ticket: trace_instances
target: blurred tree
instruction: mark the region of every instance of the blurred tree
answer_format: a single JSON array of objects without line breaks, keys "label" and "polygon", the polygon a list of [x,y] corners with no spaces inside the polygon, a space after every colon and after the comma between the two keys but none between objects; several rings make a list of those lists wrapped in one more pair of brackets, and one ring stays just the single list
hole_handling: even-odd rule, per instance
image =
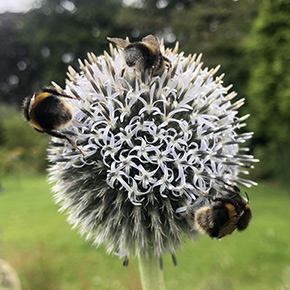
[{"label": "blurred tree", "polygon": [[267,0],[263,0],[259,16],[254,27],[251,40],[249,43],[249,53],[251,68],[251,72],[249,86],[249,109],[252,115],[250,123],[251,128],[255,133],[254,139],[257,157],[261,159],[260,165],[260,169],[264,176],[275,176],[286,181],[290,182],[290,173],[289,169],[290,157],[290,92],[290,21],[289,13],[290,9],[290,4],[289,0],[281,0],[277,1]]},{"label": "blurred tree", "polygon": [[[68,65],[78,66],[77,59],[86,57],[86,53],[92,51],[98,54],[109,47],[105,36],[123,34],[122,30],[126,28],[115,25],[115,18],[121,8],[122,10],[121,0],[99,0],[95,1],[89,0],[50,0],[48,1],[42,1],[39,7],[25,14],[14,14],[8,13],[6,18],[2,15],[1,19],[4,24],[0,28],[0,36],[7,40],[6,50],[0,49],[1,68],[4,65],[5,79],[0,81],[0,97],[3,101],[12,100],[20,104],[24,96],[28,95],[44,86],[50,85],[51,81],[53,80],[64,86],[65,75]],[[6,59],[6,63],[2,63],[2,59]]]},{"label": "blurred tree", "polygon": [[124,7],[117,16],[118,24],[122,26],[124,25],[128,28],[127,35],[123,35],[123,37],[128,35],[132,37],[132,39],[138,40],[142,37],[149,34],[154,34],[160,37],[164,37],[167,42],[174,42],[176,39],[175,35],[172,34],[172,30],[171,17],[172,11],[177,12],[178,10],[187,9],[193,6],[193,3],[202,2],[202,0],[198,1],[188,0],[155,0],[139,1],[141,0],[132,1],[124,0],[123,3]]},{"label": "blurred tree", "polygon": [[245,57],[245,51],[243,43],[249,32],[254,20],[257,17],[259,0],[230,1],[226,0],[206,0],[198,3],[191,9],[186,9],[180,10],[179,15],[172,15],[174,26],[177,32],[177,36],[186,52],[192,52],[203,53],[203,59],[206,66],[214,67],[221,63],[222,67],[220,73],[225,72],[225,84],[234,83],[234,89],[242,96],[246,95],[245,85],[248,75],[248,66]]},{"label": "blurred tree", "polygon": [[0,79],[0,101],[8,103],[13,103],[17,99],[16,94],[18,86],[19,88],[20,83],[27,84],[29,73],[27,69],[28,62],[26,57],[27,49],[23,44],[16,40],[17,36],[17,30],[22,28],[24,15],[20,14],[8,13],[3,13],[0,18],[0,37],[1,41],[0,50],[0,72],[1,70]]},{"label": "blurred tree", "polygon": [[245,62],[245,50],[243,46],[243,42],[249,31],[258,12],[258,5],[261,0],[228,1],[230,0],[201,0],[197,1],[189,0],[152,0],[148,1],[135,1],[126,9],[121,10],[118,16],[118,25],[126,25],[130,30],[132,39],[139,39],[145,35],[153,32],[160,37],[164,37],[168,45],[178,40],[182,50],[186,53],[203,53],[203,60],[208,67],[214,67],[221,63],[222,66],[221,72],[226,72],[225,82],[229,84],[233,83],[236,91],[242,95],[246,94],[245,85],[248,75],[248,66]]},{"label": "blurred tree", "polygon": [[81,1],[77,0],[73,1],[64,0],[51,0],[46,2],[38,9],[30,13],[29,18],[31,19],[27,20],[21,34],[23,43],[33,43],[29,48],[30,59],[33,59],[33,69],[37,78],[41,80],[41,84],[37,84],[36,88],[50,84],[52,79],[64,86],[64,78],[67,67],[70,64],[77,66],[77,59],[86,57],[86,53],[92,51],[98,54],[104,50],[108,45],[105,37],[113,30],[115,34],[119,34],[119,29],[114,24],[114,15],[117,14],[121,6],[119,1],[112,0],[108,1],[101,0],[95,1],[89,0]]}]

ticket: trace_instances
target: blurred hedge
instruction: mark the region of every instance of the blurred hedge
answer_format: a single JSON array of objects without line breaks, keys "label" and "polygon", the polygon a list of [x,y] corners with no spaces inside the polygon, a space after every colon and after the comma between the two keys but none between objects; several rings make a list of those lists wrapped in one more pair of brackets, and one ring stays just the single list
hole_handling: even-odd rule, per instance
[{"label": "blurred hedge", "polygon": [[44,172],[47,166],[46,155],[46,148],[50,139],[48,135],[38,133],[32,129],[30,125],[26,122],[24,120],[21,113],[13,107],[4,104],[0,104],[0,161],[1,159],[0,168],[0,173],[1,175],[13,172],[21,171],[30,172]]},{"label": "blurred hedge", "polygon": [[248,92],[248,110],[251,114],[248,128],[255,132],[252,146],[255,156],[261,160],[260,164],[256,167],[262,177],[267,178],[274,178],[290,185],[290,170],[289,166],[290,162],[290,91],[290,19],[289,15],[290,7],[290,0],[284,0],[277,1],[267,0],[263,0],[260,8],[260,12],[252,31],[252,34],[247,46],[250,68],[250,74]]}]

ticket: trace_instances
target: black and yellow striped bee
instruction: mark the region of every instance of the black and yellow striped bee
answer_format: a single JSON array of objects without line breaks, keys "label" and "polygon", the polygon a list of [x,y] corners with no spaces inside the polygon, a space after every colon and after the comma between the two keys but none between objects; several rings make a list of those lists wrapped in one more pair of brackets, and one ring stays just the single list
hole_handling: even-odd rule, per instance
[{"label": "black and yellow striped bee", "polygon": [[249,205],[247,200],[240,195],[240,191],[237,186],[233,186],[233,191],[231,191],[232,195],[228,197],[218,197],[204,196],[213,201],[213,204],[199,208],[196,212],[194,218],[196,226],[201,232],[206,234],[213,238],[222,238],[229,235],[236,229],[239,231],[243,231],[247,228],[252,217],[252,211]]},{"label": "black and yellow striped bee", "polygon": [[65,103],[65,98],[74,99],[78,99],[78,98],[67,95],[63,93],[59,93],[56,89],[52,88],[44,88],[38,93],[33,94],[33,96],[28,97],[24,100],[23,107],[24,118],[28,121],[35,130],[41,133],[46,133],[52,136],[60,138],[65,139],[75,148],[83,155],[85,155],[80,148],[66,135],[59,130],[63,129],[71,122],[72,118],[72,112],[70,107],[66,101]]},{"label": "black and yellow striped bee", "polygon": [[[125,61],[128,67],[136,69],[142,73],[148,70],[149,74],[149,81],[155,76],[159,76],[163,73],[166,66],[170,69],[171,67],[171,61],[160,52],[160,48],[159,43],[157,39],[154,35],[148,35],[141,40],[143,41],[131,43],[128,39],[114,38],[107,37],[108,40],[124,50]],[[123,69],[122,74],[125,73]]]}]

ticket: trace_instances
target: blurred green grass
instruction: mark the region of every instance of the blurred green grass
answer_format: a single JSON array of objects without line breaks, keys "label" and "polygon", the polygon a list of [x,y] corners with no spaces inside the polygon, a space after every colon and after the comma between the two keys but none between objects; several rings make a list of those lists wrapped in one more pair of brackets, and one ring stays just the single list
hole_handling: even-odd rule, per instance
[{"label": "blurred green grass", "polygon": [[[114,255],[107,255],[104,248],[95,249],[90,242],[85,241],[66,221],[65,215],[57,212],[58,208],[54,203],[45,175],[33,176],[16,175],[4,177],[1,181],[5,191],[0,193],[0,237],[1,255],[12,264],[18,273],[24,290],[89,290],[93,289],[104,290],[136,290],[141,289],[138,274],[138,264],[136,259],[132,258],[127,269],[122,266],[122,261]],[[264,183],[255,188],[247,190],[253,211],[253,219],[248,229],[242,233],[236,232],[220,241],[212,240],[206,236],[201,236],[199,241],[195,243],[185,240],[184,248],[177,252],[178,268],[174,268],[170,255],[164,255],[164,271],[167,290],[179,289],[184,290],[194,289],[209,290],[221,289],[236,290],[244,289],[283,290],[290,289],[290,193],[277,185]]]}]

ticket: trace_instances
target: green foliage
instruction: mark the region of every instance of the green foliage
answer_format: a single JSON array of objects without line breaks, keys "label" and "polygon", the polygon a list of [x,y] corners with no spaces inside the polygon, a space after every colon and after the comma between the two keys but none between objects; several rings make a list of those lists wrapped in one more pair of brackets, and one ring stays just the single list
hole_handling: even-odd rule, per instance
[{"label": "green foliage", "polygon": [[229,84],[233,83],[236,91],[243,96],[245,93],[245,82],[247,81],[248,69],[242,44],[249,32],[252,24],[258,12],[260,0],[247,0],[239,1],[217,0],[205,0],[201,1],[163,1],[168,4],[160,7],[161,1],[145,1],[145,4],[141,8],[132,6],[127,9],[121,10],[117,17],[118,25],[126,26],[131,30],[135,40],[143,36],[153,32],[160,37],[164,37],[165,41],[170,46],[174,41],[179,41],[181,50],[186,54],[203,53],[203,59],[205,66],[212,67],[222,64],[221,73],[225,73],[225,82]]},{"label": "green foliage", "polygon": [[0,175],[11,172],[23,171],[27,172],[44,171],[47,166],[46,155],[46,147],[48,143],[49,137],[45,135],[40,134],[33,130],[29,124],[25,122],[21,114],[14,108],[1,104],[0,115],[1,141],[0,146],[0,158],[1,162],[0,171]]},{"label": "green foliage", "polygon": [[[66,221],[65,215],[57,213],[58,208],[54,203],[44,176],[27,176],[19,175],[2,178],[2,184],[6,191],[0,195],[0,221],[2,254],[18,272],[24,290],[54,289],[71,290],[89,289],[108,290],[140,290],[136,258],[131,258],[127,269],[122,266],[122,261],[115,255],[107,255],[104,248],[96,249],[76,232]],[[170,290],[177,289],[187,290],[196,289],[220,289],[242,290],[246,289],[257,290],[288,289],[290,281],[290,274],[289,221],[290,198],[287,190],[270,184],[262,184],[254,189],[247,189],[250,199],[253,212],[253,218],[248,228],[243,232],[235,232],[229,237],[224,238],[220,241],[212,240],[206,236],[202,236],[199,241],[193,243],[187,240],[184,245],[185,249],[177,252],[178,269],[174,267],[169,254],[164,256],[164,270],[166,289]]]},{"label": "green foliage", "polygon": [[290,140],[290,56],[290,20],[289,16],[290,2],[286,0],[275,1],[265,0],[262,3],[260,13],[253,30],[252,37],[248,44],[249,48],[249,57],[251,65],[251,72],[248,92],[249,102],[249,110],[252,116],[249,123],[250,127],[255,133],[254,144],[257,154],[255,156],[261,159],[260,171],[265,176],[275,176],[289,182],[289,170],[290,156],[289,152]]},{"label": "green foliage", "polygon": [[[0,37],[7,38],[6,45],[3,49],[0,46],[0,58],[6,59],[4,70],[7,76],[0,76],[0,100],[13,100],[17,99],[19,103],[22,98],[40,89],[44,86],[50,85],[51,81],[55,81],[63,87],[68,64],[78,67],[78,59],[87,57],[87,52],[93,52],[97,55],[103,52],[103,50],[108,48],[108,42],[105,38],[109,35],[118,35],[126,28],[115,25],[115,17],[119,12],[122,7],[120,0],[113,0],[107,1],[101,0],[96,1],[86,0],[80,1],[74,0],[70,1],[54,0],[49,1],[42,1],[40,7],[30,11],[23,15],[16,15],[9,17],[3,17],[3,21],[9,27],[10,33],[0,27]],[[7,77],[11,75],[15,77],[20,81],[16,85],[10,86]],[[17,72],[17,67],[21,67]]]},{"label": "green foliage", "polygon": [[[0,48],[0,66],[2,72],[0,76],[0,99],[3,103],[0,108],[0,158],[1,162],[0,174],[16,171],[43,171],[47,166],[45,149],[49,139],[48,135],[42,135],[31,129],[29,125],[23,121],[20,114],[4,105],[4,103],[16,102],[19,108],[25,97],[47,85],[53,80],[64,86],[65,74],[69,64],[77,66],[77,59],[86,57],[86,53],[92,51],[99,55],[107,44],[106,37],[111,30],[115,30],[117,35],[119,28],[113,25],[114,15],[121,6],[115,5],[115,1],[67,1],[51,0],[49,1],[42,1],[40,7],[25,14],[8,14],[0,15],[0,37],[2,41]],[[12,79],[19,81],[13,85],[10,84]]]}]

